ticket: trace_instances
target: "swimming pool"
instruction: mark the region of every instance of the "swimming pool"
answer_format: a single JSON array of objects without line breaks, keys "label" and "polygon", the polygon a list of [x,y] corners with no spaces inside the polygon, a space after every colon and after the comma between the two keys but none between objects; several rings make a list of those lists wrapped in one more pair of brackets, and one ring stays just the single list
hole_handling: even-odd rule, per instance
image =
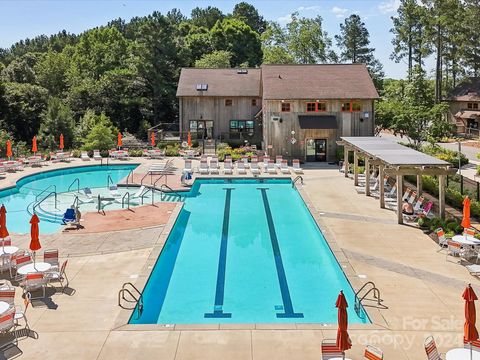
[{"label": "swimming pool", "polygon": [[349,304],[348,310],[349,322],[354,323],[370,322],[364,311],[358,316],[354,309],[354,292],[323,236],[298,192],[289,179],[238,180],[234,179],[202,179],[196,180],[146,284],[143,293],[143,312],[139,313],[138,308],[133,311],[129,323],[134,324],[265,323],[337,323],[335,302],[339,292],[343,290]]},{"label": "swimming pool", "polygon": [[[68,193],[71,184],[71,191],[75,191],[79,188],[105,189],[102,191],[108,191],[107,186],[109,179],[115,184],[129,174],[138,164],[105,165],[97,165],[76,167],[47,171],[21,178],[14,187],[0,191],[0,202],[6,206],[7,212],[7,228],[12,233],[28,233],[30,229],[29,221],[33,211],[32,206],[46,197],[48,198],[37,209],[40,213],[40,232],[44,234],[56,232],[62,225],[57,221],[49,221],[41,217],[42,207],[46,206],[55,209],[55,198],[52,192],[56,191],[58,195],[56,205],[58,213],[62,213],[73,204],[74,194]],[[72,184],[78,178],[78,183]]]}]

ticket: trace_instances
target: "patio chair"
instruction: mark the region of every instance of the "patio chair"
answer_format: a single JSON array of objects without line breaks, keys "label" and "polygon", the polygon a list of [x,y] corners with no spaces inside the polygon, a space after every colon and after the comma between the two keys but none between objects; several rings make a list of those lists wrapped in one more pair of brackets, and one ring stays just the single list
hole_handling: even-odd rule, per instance
[{"label": "patio chair", "polygon": [[450,239],[448,240],[447,241],[447,247],[446,260],[448,260],[448,256],[459,257],[463,258],[466,254],[465,250],[460,243],[457,242]]},{"label": "patio chair", "polygon": [[344,356],[344,352],[339,349],[336,344],[336,339],[324,339],[321,344],[322,358],[322,360],[327,360],[335,358],[341,358]]},{"label": "patio chair", "polygon": [[277,173],[274,162],[272,161],[274,160],[269,160],[268,164],[266,168],[266,172],[269,174],[275,174]]},{"label": "patio chair", "polygon": [[[12,245],[12,241],[10,237],[3,239],[3,246],[10,246]],[[0,245],[2,245],[2,242],[0,242]]]},{"label": "patio chair", "polygon": [[183,171],[184,173],[187,172],[191,173],[193,172],[192,165],[192,160],[190,159],[185,159],[185,163]]},{"label": "patio chair", "polygon": [[81,159],[84,161],[90,161],[90,157],[88,155],[87,151],[82,151],[81,154]]},{"label": "patio chair", "polygon": [[292,166],[293,164],[292,168],[295,174],[303,174],[303,170],[300,166],[300,161],[297,159],[293,159]]},{"label": "patio chair", "polygon": [[57,268],[58,270],[59,262],[59,253],[58,249],[47,249],[46,251],[45,249],[43,256],[43,260],[45,263],[49,263],[52,267],[51,269]]},{"label": "patio chair", "polygon": [[14,305],[15,295],[15,287],[5,286],[0,289],[0,301],[6,302],[7,303],[12,306]]},{"label": "patio chair", "polygon": [[365,349],[364,356],[365,359],[368,360],[383,360],[383,351],[380,349],[376,347],[369,345],[367,345]]},{"label": "patio chair", "polygon": [[19,326],[19,320],[23,319],[25,321],[25,325],[26,329],[29,329],[29,326],[28,321],[26,315],[27,310],[31,302],[31,295],[30,293],[26,293],[23,300],[24,304],[24,305],[23,309],[21,306],[17,305],[13,308],[15,308],[14,320],[16,326]]},{"label": "patio chair", "polygon": [[408,197],[409,198],[412,191],[411,188],[407,187],[405,192],[402,198],[402,201],[407,201]]},{"label": "patio chair", "polygon": [[227,175],[232,175],[233,173],[233,167],[231,158],[229,159],[225,159],[224,162],[224,174]]},{"label": "patio chair", "polygon": [[465,235],[474,237],[476,232],[474,228],[467,228],[465,229],[464,230],[463,235]]},{"label": "patio chair", "polygon": [[413,209],[414,213],[417,213],[422,212],[422,206],[425,199],[423,196],[420,196],[415,203],[415,206],[414,204]]},{"label": "patio chair", "polygon": [[12,339],[2,344],[0,348],[1,349],[8,347],[12,345],[17,346],[18,342],[17,336],[15,331],[15,327],[16,327],[14,318],[15,312],[15,308],[12,308],[0,316],[0,334],[6,335],[10,334],[14,336]]},{"label": "patio chair", "polygon": [[476,340],[469,342],[464,340],[464,348],[470,349],[470,348],[474,351],[480,352],[480,340]]},{"label": "patio chair", "polygon": [[67,209],[63,216],[62,221],[64,225],[74,222],[76,219],[75,209],[73,207]]},{"label": "patio chair", "polygon": [[245,175],[246,174],[245,163],[243,161],[239,161],[235,164],[237,164],[237,174],[241,175]]},{"label": "patio chair", "polygon": [[30,255],[20,254],[13,254],[11,258],[10,275],[13,279],[18,281],[19,280],[23,279],[23,275],[16,275],[14,278],[13,273],[14,269],[16,274],[17,269],[32,262],[31,256]]},{"label": "patio chair", "polygon": [[252,158],[251,167],[251,168],[252,175],[260,175],[260,169],[258,165],[258,159],[256,158]]},{"label": "patio chair", "polygon": [[219,170],[218,159],[216,158],[212,158],[210,162],[210,173],[213,174],[219,174]]},{"label": "patio chair", "polygon": [[6,255],[4,255],[0,257],[0,273],[2,273],[6,271],[10,271],[11,263],[10,256]]},{"label": "patio chair", "polygon": [[99,150],[94,150],[93,153],[93,159],[96,160],[101,160],[102,158],[102,157]]},{"label": "patio chair", "polygon": [[45,298],[46,294],[45,292],[45,288],[48,282],[48,280],[44,273],[38,272],[33,273],[28,273],[20,284],[24,293],[24,297],[28,293],[39,290],[42,290],[42,297],[31,297],[31,299],[36,299]]},{"label": "patio chair", "polygon": [[280,166],[280,170],[282,174],[290,174],[290,169],[288,167],[288,163],[286,159],[283,159],[281,162]]},{"label": "patio chair", "polygon": [[407,199],[408,203],[413,204],[416,198],[417,194],[417,192],[416,191],[412,191],[410,194],[409,198]]},{"label": "patio chair", "polygon": [[442,360],[442,359],[439,353],[434,339],[432,336],[428,336],[425,340],[424,345],[425,350],[427,355],[427,359],[430,360]]},{"label": "patio chair", "polygon": [[200,159],[200,164],[198,170],[201,175],[205,174],[205,175],[209,174],[209,169],[207,160]]},{"label": "patio chair", "polygon": [[445,235],[444,229],[440,227],[435,230],[436,236],[437,234],[438,242],[440,248],[437,252],[441,251],[442,250],[447,246],[448,246],[447,241],[448,240]]},{"label": "patio chair", "polygon": [[63,294],[65,288],[69,286],[69,281],[65,271],[69,260],[65,260],[62,264],[60,270],[53,271],[49,271],[45,273],[46,278],[49,284],[52,283],[56,282],[60,283],[61,289]]},{"label": "patio chair", "polygon": [[396,197],[397,187],[395,183],[391,188],[389,192],[385,193],[384,196],[388,198],[394,198]]}]

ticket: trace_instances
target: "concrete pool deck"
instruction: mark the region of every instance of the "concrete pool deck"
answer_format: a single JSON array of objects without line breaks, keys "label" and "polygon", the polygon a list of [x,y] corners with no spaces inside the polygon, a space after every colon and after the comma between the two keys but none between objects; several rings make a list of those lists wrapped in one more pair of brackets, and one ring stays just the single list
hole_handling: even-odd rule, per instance
[{"label": "concrete pool deck", "polygon": [[[134,329],[118,327],[118,319],[130,312],[117,307],[117,293],[124,282],[136,282],[144,271],[155,247],[166,239],[167,231],[161,226],[93,234],[58,233],[41,238],[43,248],[59,247],[61,256],[70,255],[67,272],[74,295],[53,295],[54,307],[35,306],[27,312],[30,327],[38,333],[39,339],[26,338],[19,341],[19,347],[23,352],[21,359],[149,359],[153,358],[170,359],[321,359],[320,343],[323,338],[335,338],[336,325],[310,324],[279,324],[214,326],[210,328],[178,325],[173,329],[157,330],[148,325],[137,325]],[[437,252],[438,246],[428,237],[415,227],[396,225],[396,213],[378,207],[378,200],[357,193],[351,180],[345,178],[335,167],[313,168],[306,167],[304,176],[305,184],[301,192],[328,239],[335,242],[339,248],[333,250],[343,254],[360,282],[374,281],[380,291],[386,310],[376,310],[384,320],[384,326],[356,325],[349,332],[354,344],[352,349],[346,353],[350,359],[362,359],[364,344],[373,344],[383,349],[386,359],[425,359],[423,341],[427,335],[434,335],[441,352],[464,345],[462,341],[464,304],[461,295],[465,285],[471,282],[479,295],[480,289],[478,280],[470,276],[465,268]],[[12,240],[21,247],[27,247],[28,236],[13,235]],[[74,160],[69,166],[94,164]],[[18,289],[16,302],[21,303]],[[35,172],[48,169],[34,168]],[[175,161],[181,166],[181,159]]]}]

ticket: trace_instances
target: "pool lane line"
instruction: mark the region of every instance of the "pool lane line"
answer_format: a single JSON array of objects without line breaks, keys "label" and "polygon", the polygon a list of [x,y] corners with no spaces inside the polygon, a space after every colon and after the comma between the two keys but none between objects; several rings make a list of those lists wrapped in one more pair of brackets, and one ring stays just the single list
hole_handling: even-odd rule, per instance
[{"label": "pool lane line", "polygon": [[294,311],[284,267],[280,249],[271,211],[266,191],[268,190],[263,188],[258,188],[261,192],[270,235],[271,242],[274,256],[278,279],[283,303],[283,307],[284,313],[276,313],[277,318],[302,318],[304,317],[303,313],[295,313]]},{"label": "pool lane line", "polygon": [[231,194],[232,188],[224,188],[226,191],[226,195],[222,231],[218,266],[214,309],[213,313],[205,313],[204,318],[231,318],[232,314],[223,312],[224,295],[225,287],[225,281],[226,263],[228,239],[229,222],[231,201]]}]

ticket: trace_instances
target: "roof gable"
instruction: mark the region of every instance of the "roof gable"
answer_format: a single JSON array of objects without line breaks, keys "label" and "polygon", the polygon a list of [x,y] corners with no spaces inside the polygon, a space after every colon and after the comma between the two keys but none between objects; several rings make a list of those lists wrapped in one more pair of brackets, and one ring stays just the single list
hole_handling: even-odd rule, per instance
[{"label": "roof gable", "polygon": [[480,77],[471,77],[466,79],[460,84],[455,87],[450,93],[447,99],[451,101],[480,101]]}]

